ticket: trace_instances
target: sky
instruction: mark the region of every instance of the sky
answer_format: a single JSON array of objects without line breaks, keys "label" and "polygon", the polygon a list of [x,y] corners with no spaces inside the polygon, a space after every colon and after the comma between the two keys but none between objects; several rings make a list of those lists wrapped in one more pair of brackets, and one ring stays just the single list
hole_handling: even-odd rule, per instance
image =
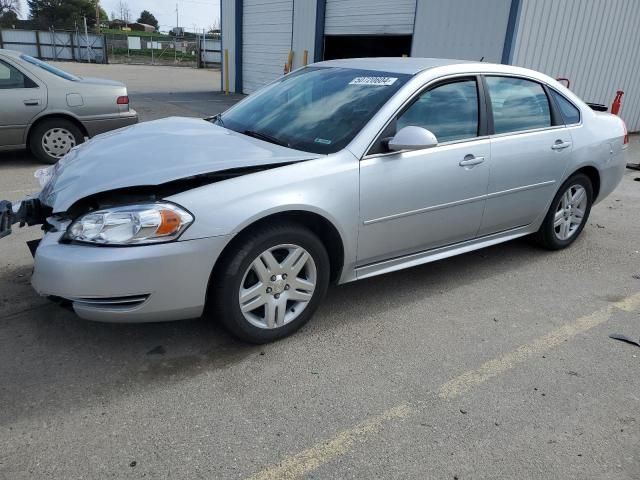
[{"label": "sky", "polygon": [[[176,26],[176,2],[178,5],[180,26],[189,31],[193,31],[194,27],[200,32],[203,28],[209,29],[219,18],[220,0],[122,0],[128,5],[133,21],[137,20],[141,11],[145,9],[150,11],[158,20],[161,31],[167,31]],[[101,5],[110,17],[113,11],[119,12],[119,0],[100,0]],[[21,0],[21,17],[27,19],[29,12],[26,0]]]}]

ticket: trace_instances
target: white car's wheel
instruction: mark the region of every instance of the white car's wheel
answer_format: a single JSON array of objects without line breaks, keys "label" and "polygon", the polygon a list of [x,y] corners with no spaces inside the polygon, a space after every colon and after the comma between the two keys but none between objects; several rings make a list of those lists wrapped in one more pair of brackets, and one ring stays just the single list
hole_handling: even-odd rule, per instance
[{"label": "white car's wheel", "polygon": [[316,235],[303,226],[287,223],[258,229],[239,239],[229,254],[224,257],[211,280],[213,307],[227,328],[240,339],[253,343],[265,343],[291,334],[309,320],[326,293],[330,272],[329,258],[324,246]]},{"label": "white car's wheel", "polygon": [[593,187],[590,178],[581,172],[569,178],[560,188],[554,199],[542,225],[536,235],[538,242],[547,249],[555,250],[565,248],[575,241],[583,229],[589,216],[593,198]]}]

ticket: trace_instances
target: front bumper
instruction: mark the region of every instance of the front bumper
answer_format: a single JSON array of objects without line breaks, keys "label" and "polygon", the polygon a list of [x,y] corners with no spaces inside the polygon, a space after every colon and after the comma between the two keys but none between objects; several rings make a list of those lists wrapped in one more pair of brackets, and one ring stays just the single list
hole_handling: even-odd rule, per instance
[{"label": "front bumper", "polygon": [[199,317],[203,312],[210,275],[215,262],[228,240],[228,236],[223,236],[153,245],[129,247],[110,247],[64,244],[59,243],[62,232],[52,232],[45,235],[36,251],[32,285],[41,295],[58,297],[70,301],[75,312],[83,319],[110,322],[148,322],[178,320]]}]

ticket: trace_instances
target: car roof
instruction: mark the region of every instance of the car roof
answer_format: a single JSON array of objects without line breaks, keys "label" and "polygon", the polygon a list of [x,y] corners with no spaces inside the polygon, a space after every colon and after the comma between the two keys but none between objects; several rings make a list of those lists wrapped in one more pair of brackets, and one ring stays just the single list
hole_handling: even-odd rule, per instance
[{"label": "car roof", "polygon": [[414,75],[422,71],[438,67],[474,63],[469,61],[453,59],[429,58],[407,57],[375,57],[371,58],[355,58],[332,60],[315,63],[314,66],[336,67],[388,72],[393,73]]}]

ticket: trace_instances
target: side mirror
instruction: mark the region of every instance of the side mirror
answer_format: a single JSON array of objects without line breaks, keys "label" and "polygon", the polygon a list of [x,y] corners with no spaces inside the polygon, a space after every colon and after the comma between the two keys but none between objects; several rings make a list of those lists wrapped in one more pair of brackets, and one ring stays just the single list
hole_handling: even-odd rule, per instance
[{"label": "side mirror", "polygon": [[429,148],[437,146],[438,141],[435,135],[427,129],[416,126],[406,126],[398,131],[395,136],[388,141],[388,147],[390,151],[412,150],[416,150]]}]

